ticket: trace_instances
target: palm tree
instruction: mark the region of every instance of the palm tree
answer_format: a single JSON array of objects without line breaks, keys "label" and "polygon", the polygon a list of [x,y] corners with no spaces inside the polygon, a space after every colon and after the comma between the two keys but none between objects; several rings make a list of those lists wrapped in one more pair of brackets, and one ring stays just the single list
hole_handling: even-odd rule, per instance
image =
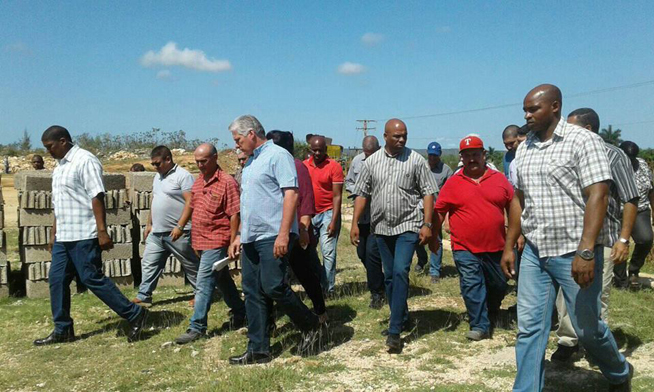
[{"label": "palm tree", "polygon": [[622,142],[621,135],[621,130],[619,129],[614,130],[612,129],[612,125],[609,125],[608,128],[605,128],[601,130],[599,134],[606,143],[612,144],[617,146]]}]

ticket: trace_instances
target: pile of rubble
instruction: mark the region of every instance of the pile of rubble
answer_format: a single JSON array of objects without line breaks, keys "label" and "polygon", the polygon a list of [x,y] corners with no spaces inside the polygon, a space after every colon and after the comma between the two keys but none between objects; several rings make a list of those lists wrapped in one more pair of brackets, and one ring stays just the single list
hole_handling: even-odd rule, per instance
[{"label": "pile of rubble", "polygon": [[[7,157],[9,165],[9,173],[17,173],[21,171],[33,170],[31,160],[34,154],[31,154],[23,156],[11,156]],[[44,160],[44,165],[46,170],[53,170],[55,166],[56,161],[47,154],[43,155]],[[0,173],[6,173],[5,166],[5,161],[3,156],[0,160]]]},{"label": "pile of rubble", "polygon": [[113,160],[120,160],[135,159],[139,157],[140,156],[132,152],[124,151],[119,151],[112,154],[108,157],[108,159]]}]

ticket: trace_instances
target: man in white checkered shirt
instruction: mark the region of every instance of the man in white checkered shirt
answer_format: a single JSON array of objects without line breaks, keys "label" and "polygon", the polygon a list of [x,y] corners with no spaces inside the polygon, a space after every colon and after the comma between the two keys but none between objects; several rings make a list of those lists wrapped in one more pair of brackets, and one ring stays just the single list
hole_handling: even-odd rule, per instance
[{"label": "man in white checkered shirt", "polygon": [[102,166],[99,160],[89,152],[73,144],[69,133],[64,127],[52,126],[43,133],[42,140],[43,146],[59,162],[53,172],[52,191],[52,201],[55,216],[50,243],[52,247],[52,260],[48,278],[50,291],[51,307],[55,326],[53,332],[45,338],[35,340],[34,344],[38,346],[74,341],[75,337],[72,318],[70,316],[70,284],[77,272],[82,283],[117,314],[131,322],[127,341],[134,341],[140,337],[140,333],[146,319],[148,311],[129,301],[102,271],[101,251],[113,248],[113,243],[106,230],[106,217],[104,201],[105,192],[102,180]]},{"label": "man in white checkered shirt", "polygon": [[603,260],[603,245],[607,232],[602,228],[608,204],[609,183],[612,179],[605,147],[601,137],[578,126],[567,123],[561,118],[562,98],[560,90],[554,85],[540,85],[531,90],[524,99],[525,118],[531,131],[526,141],[520,145],[515,157],[517,170],[516,195],[511,205],[509,228],[501,265],[507,277],[514,277],[514,246],[521,232],[527,239],[520,266],[520,284],[518,288],[518,333],[516,345],[517,372],[513,391],[541,391],[544,383],[544,357],[551,325],[551,316],[558,286],[562,289],[569,315],[580,342],[609,381],[611,391],[630,391],[633,368],[619,351],[614,338],[605,322],[600,319]]}]

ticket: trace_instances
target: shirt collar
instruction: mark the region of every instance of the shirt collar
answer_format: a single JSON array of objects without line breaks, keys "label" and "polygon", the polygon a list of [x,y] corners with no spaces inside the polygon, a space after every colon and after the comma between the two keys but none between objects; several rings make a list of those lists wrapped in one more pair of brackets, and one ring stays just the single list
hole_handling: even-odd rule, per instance
[{"label": "shirt collar", "polygon": [[178,166],[178,164],[174,164],[174,165],[168,172],[163,175],[160,175],[161,179],[165,178],[171,174],[175,172]]},{"label": "shirt collar", "polygon": [[222,170],[219,168],[217,168],[215,172],[209,180],[204,180],[204,176],[202,176],[204,181],[204,184],[207,185],[215,181],[219,182],[221,178],[221,174]]},{"label": "shirt collar", "polygon": [[408,150],[407,147],[403,147],[402,150],[395,155],[390,155],[385,148],[382,148],[384,152],[385,156],[389,157],[390,158],[398,158],[404,155],[407,151]]},{"label": "shirt collar", "polygon": [[535,131],[530,131],[526,141],[529,144],[535,144],[540,146],[545,145],[549,145],[552,140],[556,138],[563,138],[567,134],[567,130],[570,125],[561,117],[553,133],[552,138],[544,142],[539,139]]},{"label": "shirt collar", "polygon": [[484,181],[491,177],[493,175],[497,173],[499,173],[492,169],[487,166],[484,175],[477,181],[469,177],[464,174],[464,169],[462,168],[457,174],[464,178],[467,181],[475,184],[479,184]]},{"label": "shirt collar", "polygon": [[254,149],[252,156],[254,160],[255,159],[267,148],[274,143],[270,140],[269,140],[265,142],[265,143],[258,147]]},{"label": "shirt collar", "polygon": [[312,156],[311,155],[308,159],[309,164],[313,166],[314,167],[322,167],[328,164],[328,162],[330,159],[330,157],[329,156],[325,158],[325,159],[322,163],[318,164],[315,164],[314,157]]},{"label": "shirt collar", "polygon": [[80,149],[81,148],[77,145],[73,145],[71,148],[62,159],[59,160],[59,163],[63,162],[61,161],[72,162],[76,154]]}]

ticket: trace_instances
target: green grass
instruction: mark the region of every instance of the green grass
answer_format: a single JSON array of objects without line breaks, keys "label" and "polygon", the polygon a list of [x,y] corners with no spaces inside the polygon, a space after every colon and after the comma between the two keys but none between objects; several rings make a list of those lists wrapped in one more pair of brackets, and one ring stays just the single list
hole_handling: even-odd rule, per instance
[{"label": "green grass", "polygon": [[[387,325],[389,314],[387,307],[378,311],[370,309],[364,271],[344,228],[339,241],[337,296],[327,302],[332,328],[331,340],[320,355],[303,359],[291,353],[300,336],[285,316],[276,320],[279,331],[272,340],[275,359],[271,364],[246,367],[230,367],[226,358],[244,351],[247,339],[243,331],[224,332],[219,328],[227,318],[227,309],[222,301],[215,301],[209,317],[209,338],[182,347],[168,344],[186,330],[192,311],[188,306],[188,289],[161,288],[156,293],[145,341],[128,344],[123,332],[126,324],[91,294],[75,294],[71,302],[76,334],[83,337],[74,343],[38,348],[32,345],[33,339],[46,336],[52,329],[49,301],[23,298],[0,299],[0,384],[4,390],[131,390],[268,391],[341,390],[474,391],[509,390],[515,371],[513,352],[515,329],[497,329],[491,342],[471,343],[464,338],[468,328],[450,251],[445,253],[444,267],[447,276],[434,286],[427,277],[411,273],[410,312],[417,325],[405,337],[406,344],[403,353],[394,356],[387,353],[380,333]],[[619,345],[628,355],[654,340],[654,316],[651,291],[631,292],[613,291],[611,299],[611,324]],[[607,384],[598,371],[577,367],[558,368],[548,364],[547,390],[570,389],[585,391],[604,390]],[[648,391],[654,381],[650,374],[637,370],[633,390]],[[495,366],[482,360],[495,355],[508,355],[508,361]],[[508,294],[503,308],[515,303],[515,294]],[[136,294],[132,288],[124,293],[130,298]]]}]

